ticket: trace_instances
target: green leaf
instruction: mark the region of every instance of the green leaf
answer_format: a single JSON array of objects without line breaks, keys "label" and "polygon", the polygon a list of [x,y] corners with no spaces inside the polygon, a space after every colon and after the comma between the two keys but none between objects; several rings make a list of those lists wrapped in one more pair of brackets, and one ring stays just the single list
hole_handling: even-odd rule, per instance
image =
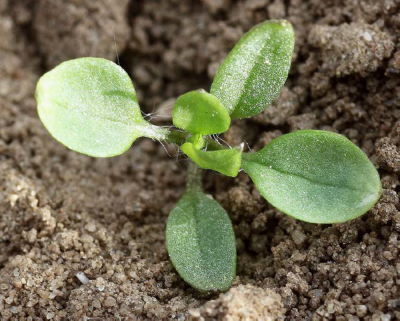
[{"label": "green leaf", "polygon": [[208,151],[200,150],[196,149],[192,143],[189,142],[184,144],[180,147],[183,152],[190,158],[201,168],[206,169],[210,169],[221,173],[227,176],[233,177],[237,176],[239,170],[241,166],[242,150],[235,148],[213,151]]},{"label": "green leaf", "polygon": [[188,142],[192,143],[195,148],[198,149],[202,149],[206,146],[206,142],[203,136],[204,135],[198,134],[194,134],[188,138],[187,141]]},{"label": "green leaf", "polygon": [[262,195],[274,206],[283,212],[300,220],[315,223],[335,223],[342,222],[356,218],[367,212],[379,199],[381,192],[381,183],[377,171],[364,152],[345,137],[331,132],[312,130],[304,130],[281,136],[270,143],[263,149],[255,154],[243,154],[242,167],[249,175]]},{"label": "green leaf", "polygon": [[278,96],[287,78],[289,72],[294,46],[294,33],[292,25],[288,21],[282,20],[270,20],[262,23],[254,27],[242,37],[219,68],[211,88],[211,93],[216,96],[227,109],[232,118],[247,118],[257,114],[263,110]]},{"label": "green leaf", "polygon": [[53,137],[72,150],[95,157],[109,157],[121,154],[131,146],[134,140],[141,136],[153,137],[157,135],[155,127],[144,120],[141,114],[133,85],[127,73],[119,66],[109,60],[98,58],[80,58],[63,63],[41,77],[37,85],[36,94],[39,115],[44,125]]},{"label": "green leaf", "polygon": [[207,291],[218,290],[223,291],[228,289],[235,278],[236,270],[236,248],[235,237],[231,222],[225,210],[214,200],[205,195],[200,189],[188,189],[171,213],[168,219],[166,231],[166,242],[169,255],[174,266],[180,275],[185,281],[198,290],[203,291]]},{"label": "green leaf", "polygon": [[230,117],[227,111],[217,98],[203,90],[198,90],[189,92],[179,97],[176,102],[173,109],[173,122],[175,126],[191,133],[206,135],[216,134],[225,132],[230,127]]}]

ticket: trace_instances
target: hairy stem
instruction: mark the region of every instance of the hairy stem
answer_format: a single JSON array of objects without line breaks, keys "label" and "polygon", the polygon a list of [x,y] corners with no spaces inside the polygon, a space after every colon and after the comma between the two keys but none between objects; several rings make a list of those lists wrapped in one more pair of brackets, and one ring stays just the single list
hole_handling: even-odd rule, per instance
[{"label": "hairy stem", "polygon": [[185,143],[189,135],[189,133],[175,130],[169,130],[167,134],[164,139],[167,142],[176,144],[180,146]]},{"label": "hairy stem", "polygon": [[[155,126],[153,126],[153,133],[151,138],[164,141],[168,143],[172,143],[176,144],[180,146],[186,142],[188,137],[190,134],[186,132]],[[220,144],[210,137],[205,137],[206,147],[208,151],[228,149],[228,147]]]}]

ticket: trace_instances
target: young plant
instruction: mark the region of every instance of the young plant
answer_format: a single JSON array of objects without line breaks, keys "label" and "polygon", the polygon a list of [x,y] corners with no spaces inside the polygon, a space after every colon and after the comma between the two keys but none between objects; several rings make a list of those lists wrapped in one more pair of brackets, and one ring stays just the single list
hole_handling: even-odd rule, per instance
[{"label": "young plant", "polygon": [[214,200],[202,192],[200,168],[213,170],[234,178],[242,168],[249,175],[259,191],[271,204],[283,212],[298,219],[313,223],[338,223],[356,218],[368,211],[377,201],[381,192],[380,178],[374,166],[359,148],[343,136],[330,132],[315,130],[303,130],[284,135],[274,140],[261,150],[254,153],[243,153],[241,147],[228,148],[213,140],[211,135],[223,133],[230,127],[231,119],[251,117],[265,109],[278,95],[288,75],[294,44],[294,31],[289,21],[265,21],[254,27],[238,42],[219,69],[209,92],[202,90],[193,91],[178,97],[173,110],[173,124],[181,130],[173,130],[152,125],[142,117],[132,82],[126,72],[122,68],[110,61],[98,58],[82,58],[65,62],[43,76],[38,82],[36,94],[39,115],[44,125],[53,137],[72,150],[94,157],[109,157],[119,155],[126,151],[138,137],[145,137],[176,144],[194,163],[189,164],[187,190],[169,216],[166,231],[166,244],[172,263],[185,281],[200,291],[227,290],[235,277],[236,265],[236,247],[232,224],[225,210]]}]

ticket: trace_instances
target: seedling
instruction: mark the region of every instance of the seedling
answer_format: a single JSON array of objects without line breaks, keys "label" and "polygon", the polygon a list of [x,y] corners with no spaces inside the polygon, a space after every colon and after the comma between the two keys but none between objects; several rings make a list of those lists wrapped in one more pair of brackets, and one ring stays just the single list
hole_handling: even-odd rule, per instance
[{"label": "seedling", "polygon": [[36,94],[39,115],[44,125],[53,137],[72,150],[94,157],[109,157],[119,155],[126,151],[139,136],[176,144],[194,162],[189,165],[187,190],[169,216],[166,231],[166,244],[172,262],[181,277],[195,288],[202,291],[227,290],[235,277],[236,267],[236,250],[234,233],[228,214],[215,200],[204,194],[201,187],[200,168],[213,170],[234,178],[242,168],[247,173],[266,200],[283,212],[300,220],[315,223],[338,223],[356,218],[368,211],[377,201],[381,192],[380,178],[374,166],[359,148],[343,136],[331,132],[315,130],[303,130],[284,135],[274,140],[261,150],[254,153],[243,153],[241,147],[227,147],[214,140],[212,135],[225,132],[229,127],[232,119],[251,117],[263,111],[278,95],[288,75],[294,46],[294,32],[290,23],[282,21],[265,21],[251,29],[238,43],[220,67],[212,84],[210,94],[203,90],[192,91],[179,97],[173,109],[173,123],[179,130],[154,126],[142,117],[135,91],[129,76],[122,68],[110,61],[98,58],[82,58],[65,62],[43,76],[38,83]]}]

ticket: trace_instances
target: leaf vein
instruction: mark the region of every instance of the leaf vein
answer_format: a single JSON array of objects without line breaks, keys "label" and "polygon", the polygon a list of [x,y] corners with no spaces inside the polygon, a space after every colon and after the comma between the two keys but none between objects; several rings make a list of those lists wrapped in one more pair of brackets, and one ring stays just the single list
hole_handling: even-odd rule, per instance
[{"label": "leaf vein", "polygon": [[343,186],[339,186],[335,184],[328,183],[314,180],[307,177],[299,174],[286,171],[276,168],[271,165],[266,165],[258,161],[256,161],[252,160],[251,162],[255,163],[263,167],[267,166],[267,170],[272,170],[284,175],[297,177],[305,180],[314,184],[340,189],[352,191],[364,192],[364,190],[358,188]]}]

